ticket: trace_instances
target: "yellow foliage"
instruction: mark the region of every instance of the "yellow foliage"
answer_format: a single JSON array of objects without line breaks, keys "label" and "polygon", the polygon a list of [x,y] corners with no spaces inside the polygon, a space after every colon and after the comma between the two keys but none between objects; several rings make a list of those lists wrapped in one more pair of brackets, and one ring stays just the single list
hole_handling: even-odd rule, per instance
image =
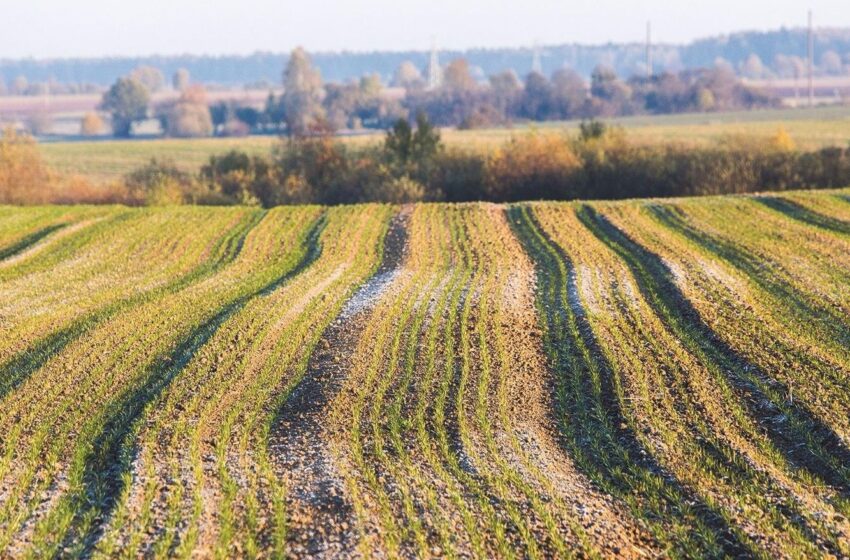
[{"label": "yellow foliage", "polygon": [[771,143],[774,148],[781,151],[794,151],[797,147],[795,142],[784,126],[780,126],[770,140]]},{"label": "yellow foliage", "polygon": [[104,123],[100,116],[94,112],[87,112],[84,116],[81,122],[81,134],[84,136],[95,136],[101,134],[104,129]]},{"label": "yellow foliage", "polygon": [[0,138],[0,203],[11,204],[45,203],[49,201],[51,177],[48,168],[44,163],[35,140],[28,135],[18,133],[10,127],[5,130]]},{"label": "yellow foliage", "polygon": [[581,161],[564,137],[554,134],[533,133],[513,138],[506,145],[495,150],[487,160],[485,170],[487,188],[491,196],[496,200],[517,200],[523,198],[523,194],[540,193],[545,197],[554,195],[561,180],[581,166]]}]

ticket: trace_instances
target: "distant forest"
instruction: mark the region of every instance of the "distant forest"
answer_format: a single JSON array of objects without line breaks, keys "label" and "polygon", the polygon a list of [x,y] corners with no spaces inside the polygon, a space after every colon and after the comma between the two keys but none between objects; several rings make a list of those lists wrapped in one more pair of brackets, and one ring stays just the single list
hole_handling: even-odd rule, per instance
[{"label": "distant forest", "polygon": [[[57,82],[106,86],[140,66],[153,66],[169,77],[184,67],[196,81],[230,87],[248,85],[263,87],[280,83],[282,68],[288,54],[264,52],[245,56],[162,56],[89,59],[21,60],[0,60],[0,80],[8,84],[21,77],[31,82]],[[724,65],[747,77],[793,77],[806,53],[806,33],[804,29],[782,29],[768,32],[744,32],[698,40],[686,45],[658,44],[652,49],[655,71],[674,71]],[[605,45],[566,44],[541,46],[539,51],[542,70],[546,75],[567,66],[587,78],[599,64],[608,66],[621,76],[645,73],[645,46],[639,43],[623,44],[610,43]],[[318,52],[311,55],[325,82],[347,82],[376,72],[385,83],[390,81],[398,66],[407,60],[424,69],[430,53],[422,51],[400,52]],[[506,69],[512,69],[521,76],[531,72],[535,49],[527,48],[472,49],[465,51],[439,51],[442,64],[461,56],[467,60],[476,79],[483,80]],[[824,74],[840,74],[850,71],[850,29],[819,29],[816,33],[815,47],[818,72]]]}]

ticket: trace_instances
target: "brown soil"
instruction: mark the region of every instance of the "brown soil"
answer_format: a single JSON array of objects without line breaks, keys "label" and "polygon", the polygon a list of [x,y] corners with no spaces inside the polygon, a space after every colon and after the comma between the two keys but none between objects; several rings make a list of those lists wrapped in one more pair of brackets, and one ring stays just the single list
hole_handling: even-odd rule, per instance
[{"label": "brown soil", "polygon": [[339,391],[346,377],[351,356],[363,329],[365,314],[390,284],[402,261],[407,241],[407,225],[411,208],[405,207],[393,220],[385,239],[382,263],[376,273],[352,298],[336,321],[326,330],[309,362],[305,376],[284,405],[271,436],[270,447],[278,474],[287,484],[287,537],[286,554],[291,557],[355,557],[357,540],[352,508],[344,493],[344,484],[336,469],[325,432],[328,404]]}]

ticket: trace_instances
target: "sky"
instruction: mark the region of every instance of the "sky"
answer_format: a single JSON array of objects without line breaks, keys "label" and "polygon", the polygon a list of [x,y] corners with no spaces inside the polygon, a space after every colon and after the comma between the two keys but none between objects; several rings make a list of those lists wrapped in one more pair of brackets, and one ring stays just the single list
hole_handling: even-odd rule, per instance
[{"label": "sky", "polygon": [[247,54],[257,51],[286,52],[299,45],[311,51],[429,50],[433,39],[440,48],[464,49],[474,47],[524,46],[578,42],[588,44],[644,40],[646,21],[651,19],[655,41],[681,43],[697,38],[744,30],[764,30],[805,25],[807,9],[813,9],[816,26],[850,27],[850,0],[810,0],[807,4],[785,0],[714,0],[710,2],[684,2],[680,0],[512,0],[38,0],[0,0],[0,58],[53,58],[164,54]]}]

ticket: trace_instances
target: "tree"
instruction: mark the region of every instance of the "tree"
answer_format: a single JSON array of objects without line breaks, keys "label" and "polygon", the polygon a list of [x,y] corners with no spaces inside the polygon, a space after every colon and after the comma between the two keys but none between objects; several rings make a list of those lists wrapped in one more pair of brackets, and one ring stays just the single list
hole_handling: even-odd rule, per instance
[{"label": "tree", "polygon": [[175,73],[172,79],[172,84],[174,89],[178,91],[182,91],[189,87],[190,83],[190,74],[188,70],[184,68],[179,68]]},{"label": "tree", "polygon": [[440,148],[441,142],[439,131],[433,127],[423,111],[417,114],[415,131],[411,126],[407,119],[398,119],[394,125],[387,133],[384,144],[384,151],[391,163],[397,168],[399,176],[408,175],[419,181],[426,181],[434,159]]},{"label": "tree", "polygon": [[339,129],[346,128],[352,125],[353,117],[361,101],[361,93],[359,85],[349,84],[327,84],[325,91],[325,97],[323,101],[326,113],[327,120],[334,129]]},{"label": "tree", "polygon": [[584,104],[587,94],[587,87],[580,75],[573,70],[565,68],[556,71],[552,76],[552,99],[554,112],[557,114],[558,118],[570,118],[579,114]]},{"label": "tree", "polygon": [[130,77],[136,79],[152,93],[159,91],[165,83],[165,78],[160,70],[151,66],[139,66],[131,72]]},{"label": "tree", "polygon": [[209,109],[213,126],[214,132],[220,131],[225,124],[230,120],[232,111],[230,104],[224,101],[219,101],[219,102],[210,107]]},{"label": "tree", "polygon": [[361,77],[359,84],[359,90],[362,96],[369,98],[375,98],[379,96],[383,88],[383,86],[379,74],[372,74],[370,75]]},{"label": "tree", "polygon": [[822,54],[820,61],[821,70],[828,75],[842,75],[843,65],[840,55],[833,50],[828,50]]},{"label": "tree", "polygon": [[591,78],[591,94],[596,102],[594,112],[608,115],[619,114],[625,114],[629,112],[629,102],[631,95],[629,87],[620,80],[614,70],[608,66],[600,65],[594,69]]},{"label": "tree", "polygon": [[395,71],[392,83],[393,87],[401,87],[407,89],[416,89],[424,86],[424,81],[420,71],[412,61],[403,61]]},{"label": "tree", "polygon": [[179,99],[166,113],[166,135],[173,137],[185,138],[210,136],[213,132],[213,124],[205,92],[202,86],[196,85],[185,89]]},{"label": "tree", "polygon": [[542,74],[535,72],[530,72],[526,78],[524,90],[521,103],[520,114],[525,117],[534,120],[545,120],[549,118],[552,113],[553,106],[552,99],[552,86],[548,79]]},{"label": "tree", "polygon": [[742,75],[747,78],[754,79],[758,79],[764,77],[765,71],[761,58],[756,53],[751,53],[741,65],[740,70]]},{"label": "tree", "polygon": [[710,111],[714,109],[716,105],[716,100],[712,90],[702,87],[696,91],[696,99],[695,101],[697,110],[704,112]]},{"label": "tree", "polygon": [[269,92],[263,113],[263,120],[266,126],[271,128],[271,129],[279,132],[285,121],[285,111],[281,95],[281,98],[276,98],[273,92]]},{"label": "tree", "polygon": [[443,80],[443,86],[448,89],[461,92],[473,90],[477,88],[477,84],[472,76],[469,64],[467,60],[463,58],[459,58],[451,61],[444,71]]},{"label": "tree", "polygon": [[624,87],[613,68],[603,65],[599,65],[593,71],[591,78],[591,96],[607,101],[612,101],[622,94]]},{"label": "tree", "polygon": [[522,90],[522,86],[516,74],[513,70],[506,70],[497,74],[490,76],[489,81],[494,104],[497,110],[504,114],[508,113],[516,102]]},{"label": "tree", "polygon": [[95,136],[101,134],[104,128],[104,124],[102,119],[96,112],[90,111],[85,114],[81,122],[80,134],[84,136]]},{"label": "tree", "polygon": [[778,75],[783,78],[799,78],[805,75],[806,63],[800,56],[790,56],[779,54],[775,57],[774,67]]},{"label": "tree", "polygon": [[261,115],[259,110],[249,106],[244,106],[242,107],[236,107],[234,111],[235,118],[245,124],[251,130],[256,129],[260,122]]},{"label": "tree", "polygon": [[100,107],[103,110],[111,112],[113,133],[117,137],[129,137],[133,123],[146,118],[150,96],[148,89],[135,78],[120,78],[104,95]]},{"label": "tree", "polygon": [[307,134],[324,120],[325,114],[322,105],[323,92],[321,75],[317,69],[313,67],[309,57],[302,47],[298,47],[291,54],[284,73],[284,82],[283,105],[288,135],[293,136],[303,136]]}]

